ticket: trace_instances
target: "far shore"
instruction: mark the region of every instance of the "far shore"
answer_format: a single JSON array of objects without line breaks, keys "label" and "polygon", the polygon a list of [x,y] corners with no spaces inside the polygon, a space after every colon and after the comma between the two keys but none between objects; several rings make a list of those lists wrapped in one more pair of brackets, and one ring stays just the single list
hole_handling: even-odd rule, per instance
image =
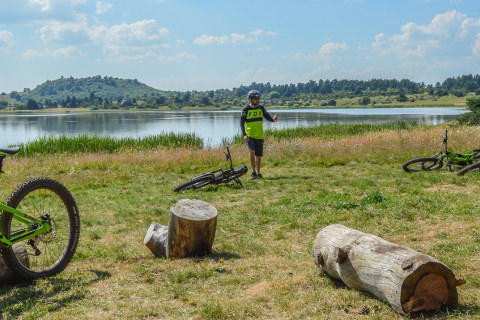
[{"label": "far shore", "polygon": [[[69,113],[110,112],[140,112],[163,111],[218,111],[239,110],[243,107],[222,107],[218,108],[214,107],[192,107],[172,108],[168,107],[154,108],[121,108],[101,109],[79,108],[60,108],[54,108],[34,110],[14,110],[12,109],[0,110],[0,114],[11,114],[52,113]],[[391,108],[451,108],[456,107],[465,108],[465,103],[461,104],[421,104],[413,102],[407,102],[409,103],[389,104],[361,105],[339,106],[323,106],[319,105],[295,107],[278,105],[271,105],[265,104],[266,108],[273,109],[297,110],[302,109],[362,109]]]}]

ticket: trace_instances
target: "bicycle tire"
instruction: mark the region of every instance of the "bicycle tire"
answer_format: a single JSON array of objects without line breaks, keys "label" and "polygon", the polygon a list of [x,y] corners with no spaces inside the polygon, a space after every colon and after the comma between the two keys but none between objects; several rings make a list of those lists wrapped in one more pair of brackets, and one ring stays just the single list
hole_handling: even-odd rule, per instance
[{"label": "bicycle tire", "polygon": [[457,172],[458,177],[459,176],[462,176],[468,172],[478,168],[480,168],[480,161],[478,162],[477,162],[465,167]]},{"label": "bicycle tire", "polygon": [[177,186],[173,191],[178,192],[184,190],[192,189],[197,189],[207,185],[215,181],[215,176],[212,174],[206,174],[208,175],[203,175],[195,178],[181,185]]},{"label": "bicycle tire", "polygon": [[[25,182],[14,190],[5,204],[23,211],[39,219],[44,214],[48,213],[53,228],[51,232],[21,242],[27,251],[29,259],[26,266],[15,255],[12,247],[4,248],[2,253],[6,264],[17,276],[26,280],[32,280],[52,276],[64,270],[71,260],[77,248],[80,232],[80,221],[78,209],[74,198],[65,186],[55,180],[47,178],[35,178]],[[21,224],[12,218],[12,214],[4,211],[1,217],[0,226],[5,236],[9,238],[10,234],[25,228],[25,224]],[[35,247],[40,250],[35,253]]]},{"label": "bicycle tire", "polygon": [[[408,161],[404,163],[402,167],[404,171],[409,172],[430,171],[439,169],[443,167],[443,161],[439,161],[437,158],[433,157],[428,157],[430,158],[423,158],[413,159]],[[420,163],[422,167],[417,167]],[[427,166],[424,165],[427,164]]]}]

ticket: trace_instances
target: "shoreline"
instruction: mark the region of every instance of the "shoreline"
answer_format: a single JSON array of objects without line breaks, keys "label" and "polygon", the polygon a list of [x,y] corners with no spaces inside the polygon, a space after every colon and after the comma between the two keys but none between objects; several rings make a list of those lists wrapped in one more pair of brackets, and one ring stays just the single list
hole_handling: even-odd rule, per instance
[{"label": "shoreline", "polygon": [[[58,108],[35,110],[0,110],[0,114],[52,114],[85,113],[118,112],[129,112],[133,113],[140,112],[149,112],[156,111],[160,112],[203,111],[238,111],[242,109],[242,107],[219,108],[199,107],[167,108],[149,108],[111,109],[94,109],[96,110],[85,108]],[[323,109],[327,110],[340,109],[370,109],[417,108],[465,108],[465,105],[449,104],[422,104],[424,105],[411,103],[410,104],[380,105],[371,105],[365,106],[361,105],[343,106],[308,106],[296,107],[272,105],[264,105],[269,109],[296,110],[314,110]]]}]

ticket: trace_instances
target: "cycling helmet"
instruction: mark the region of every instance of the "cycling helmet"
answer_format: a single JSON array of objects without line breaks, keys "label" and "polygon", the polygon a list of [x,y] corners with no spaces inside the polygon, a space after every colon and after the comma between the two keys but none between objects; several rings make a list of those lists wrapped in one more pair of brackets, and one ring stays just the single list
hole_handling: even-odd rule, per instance
[{"label": "cycling helmet", "polygon": [[256,90],[252,90],[248,92],[248,97],[250,100],[254,98],[260,98],[261,96],[261,94]]}]

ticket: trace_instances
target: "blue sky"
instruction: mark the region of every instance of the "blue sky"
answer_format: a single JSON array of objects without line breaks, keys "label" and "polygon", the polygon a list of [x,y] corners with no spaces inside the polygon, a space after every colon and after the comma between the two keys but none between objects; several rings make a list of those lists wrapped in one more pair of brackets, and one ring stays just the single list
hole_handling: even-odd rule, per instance
[{"label": "blue sky", "polygon": [[204,90],[236,87],[254,82],[281,84],[323,79],[358,79],[387,78],[406,79],[433,84],[453,76],[480,73],[480,0],[307,0],[291,1],[147,0],[0,0],[0,7],[0,92],[20,91],[63,76],[84,77],[97,75],[136,79],[156,88],[166,90]]}]

